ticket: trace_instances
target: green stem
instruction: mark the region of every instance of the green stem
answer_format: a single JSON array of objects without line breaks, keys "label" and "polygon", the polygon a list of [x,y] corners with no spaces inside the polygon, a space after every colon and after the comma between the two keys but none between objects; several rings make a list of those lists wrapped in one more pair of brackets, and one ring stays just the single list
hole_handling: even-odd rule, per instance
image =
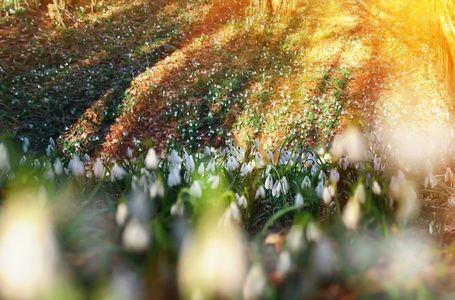
[{"label": "green stem", "polygon": [[302,208],[307,206],[309,205],[305,203],[305,204],[298,206],[292,206],[281,210],[271,217],[265,224],[260,234],[261,237],[265,235],[265,233],[270,226],[278,219],[286,214]]}]

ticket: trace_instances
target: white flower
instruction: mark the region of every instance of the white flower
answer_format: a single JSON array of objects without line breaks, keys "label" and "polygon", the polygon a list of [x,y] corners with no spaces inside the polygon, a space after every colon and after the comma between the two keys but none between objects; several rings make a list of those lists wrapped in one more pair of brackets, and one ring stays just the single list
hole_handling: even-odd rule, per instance
[{"label": "white flower", "polygon": [[262,167],[264,164],[263,157],[261,153],[260,152],[256,152],[255,154],[255,158],[256,166],[258,167]]},{"label": "white flower", "polygon": [[372,190],[374,194],[379,195],[382,193],[382,190],[380,186],[376,180],[374,180],[372,186]]},{"label": "white flower", "polygon": [[299,193],[297,193],[295,198],[294,201],[294,205],[296,206],[300,206],[304,204],[304,200],[303,196]]},{"label": "white flower", "polygon": [[437,184],[437,180],[435,176],[434,175],[430,173],[425,179],[425,187],[426,189],[429,185],[431,187],[429,188],[434,188]]},{"label": "white flower", "polygon": [[61,158],[56,158],[54,162],[54,170],[57,175],[61,175],[63,172],[63,168],[62,163],[60,159]]},{"label": "white flower", "polygon": [[235,224],[240,224],[241,222],[241,216],[239,208],[236,202],[231,202],[230,206],[228,208],[223,214],[218,222],[218,226],[225,228],[227,228]]},{"label": "white flower", "polygon": [[48,180],[50,180],[54,179],[54,171],[53,171],[51,166],[49,165],[46,169],[46,171],[44,173],[44,178]]},{"label": "white flower", "polygon": [[125,248],[130,251],[137,252],[144,252],[147,248],[149,244],[150,240],[150,236],[148,231],[144,224],[137,218],[132,218],[127,224],[123,232],[122,237],[122,242]]},{"label": "white flower", "polygon": [[311,176],[315,176],[318,171],[319,170],[317,165],[315,164],[313,164],[311,168],[311,172],[310,170]]},{"label": "white flower", "polygon": [[167,182],[168,186],[171,187],[178,185],[181,183],[181,179],[179,170],[178,166],[175,166],[170,168],[170,171]]},{"label": "white flower", "polygon": [[267,150],[267,160],[271,163],[273,164],[274,157],[273,156],[273,152],[272,154],[271,150]]},{"label": "white flower", "polygon": [[46,155],[49,157],[54,151],[54,149],[52,145],[48,145],[48,147],[46,149]]},{"label": "white flower", "polygon": [[354,197],[359,203],[365,203],[366,195],[365,197],[365,192],[363,184],[359,184],[356,188],[355,190]]},{"label": "white flower", "polygon": [[272,191],[272,195],[275,197],[280,197],[281,193],[281,182],[278,180],[277,180],[274,185]]},{"label": "white flower", "polygon": [[258,150],[259,151],[261,147],[261,143],[260,142],[256,137],[253,141],[253,145],[254,149]]},{"label": "white flower", "polygon": [[200,185],[198,181],[196,179],[191,186],[190,189],[190,193],[194,196],[198,198],[200,198],[202,195],[202,190]]},{"label": "white flower", "polygon": [[117,208],[115,216],[116,223],[120,226],[123,226],[127,218],[128,214],[128,210],[127,205],[123,202],[117,206]]},{"label": "white flower", "polygon": [[170,155],[168,157],[168,162],[172,164],[177,165],[181,163],[182,159],[180,158],[175,150],[172,150]]},{"label": "white flower", "polygon": [[281,186],[282,190],[286,196],[287,192],[288,194],[289,188],[288,182],[287,180],[285,176],[284,175],[281,179]]},{"label": "white flower", "polygon": [[260,264],[255,264],[251,266],[246,277],[243,287],[242,295],[245,300],[251,300],[260,299],[264,298],[267,286],[267,278],[265,272]]},{"label": "white flower", "polygon": [[131,148],[129,146],[127,149],[127,156],[130,160],[133,156],[133,152]]},{"label": "white flower", "polygon": [[[39,160],[37,159],[35,159],[33,163],[33,165],[34,167],[39,169],[41,166],[41,164]],[[71,165],[71,160],[70,163]]]},{"label": "white flower", "polygon": [[19,165],[21,166],[25,164],[27,160],[28,159],[24,156],[22,156],[22,158],[20,160]]},{"label": "white flower", "polygon": [[213,159],[208,163],[207,168],[207,170],[211,172],[215,172],[215,162]]},{"label": "white flower", "polygon": [[330,203],[332,200],[332,194],[329,188],[330,187],[324,187],[323,190],[322,195],[321,197],[323,201],[326,205],[330,204]]},{"label": "white flower", "polygon": [[204,153],[207,158],[211,157],[212,154],[210,148],[207,146],[205,146],[204,151]]},{"label": "white flower", "polygon": [[353,230],[357,229],[357,225],[361,215],[361,206],[359,201],[354,197],[349,199],[343,211],[342,216],[342,221],[346,228]]},{"label": "white flower", "polygon": [[261,198],[265,198],[266,194],[266,190],[265,190],[264,186],[260,185],[262,186],[259,186],[255,194],[255,199]]},{"label": "white flower", "polygon": [[272,175],[270,174],[269,173],[265,182],[265,189],[269,190],[273,189],[273,184],[274,186]]},{"label": "white flower", "polygon": [[185,164],[188,172],[191,173],[195,170],[195,163],[192,155],[189,155],[186,157]]},{"label": "white flower", "polygon": [[205,170],[204,165],[204,164],[202,161],[198,168],[198,173],[199,175],[203,175]]},{"label": "white flower", "polygon": [[237,202],[239,207],[243,208],[247,208],[247,200],[245,196],[243,194],[242,196],[238,198]]},{"label": "white flower", "polygon": [[319,182],[315,190],[316,192],[316,193],[321,200],[322,198],[322,197],[324,189],[324,183],[323,181],[319,181]]},{"label": "white flower", "polygon": [[179,201],[177,202],[171,206],[171,208],[170,212],[172,216],[178,217],[182,217],[184,214],[184,204],[181,202]]},{"label": "white flower", "polygon": [[85,176],[85,172],[84,165],[81,161],[78,156],[75,155],[70,161],[68,167],[72,172],[74,176],[78,177],[81,176]]},{"label": "white flower", "polygon": [[154,148],[150,148],[147,153],[145,160],[145,164],[146,168],[150,170],[154,170],[158,168],[159,162],[159,160],[155,151]]},{"label": "white flower", "polygon": [[277,263],[276,269],[277,275],[281,277],[285,276],[290,272],[292,268],[292,264],[291,255],[289,251],[285,250],[280,253]]},{"label": "white flower", "polygon": [[86,162],[90,162],[90,156],[88,154],[84,154],[83,158],[84,156],[84,161]]},{"label": "white flower", "polygon": [[97,157],[93,166],[93,170],[94,174],[95,177],[100,178],[103,176],[104,171],[104,167],[100,158],[98,156],[98,159]]},{"label": "white flower", "polygon": [[349,165],[349,160],[345,157],[344,157],[340,159],[339,162],[340,167],[344,170],[346,170]]},{"label": "white flower", "polygon": [[10,163],[8,150],[5,144],[4,143],[0,143],[0,171],[8,172],[10,169]]},{"label": "white flower", "polygon": [[232,156],[231,155],[228,159],[227,163],[226,165],[229,170],[233,170],[237,168],[238,167],[238,163],[236,159]]},{"label": "white flower", "polygon": [[311,187],[311,182],[309,176],[306,176],[302,182],[301,187],[302,189],[306,189]]},{"label": "white flower", "polygon": [[318,178],[320,181],[324,181],[325,182],[326,180],[326,176],[325,174],[321,169],[318,176]]},{"label": "white flower", "polygon": [[445,182],[449,182],[450,180],[450,182],[454,180],[454,175],[450,167],[448,167],[445,174]]},{"label": "white flower", "polygon": [[164,187],[162,182],[158,178],[150,187],[149,192],[150,198],[154,199],[157,196],[164,197]]},{"label": "white flower", "polygon": [[338,170],[335,168],[334,168],[330,170],[329,179],[330,182],[337,184],[339,182],[340,178],[340,176]]},{"label": "white flower", "polygon": [[116,164],[118,163],[115,163],[111,170],[110,178],[111,182],[114,182],[116,180],[121,180],[126,176],[127,172],[121,167]]},{"label": "white flower", "polygon": [[374,170],[375,172],[380,170],[381,159],[375,154],[374,163],[373,161],[374,166]]},{"label": "white flower", "polygon": [[218,175],[213,175],[209,177],[207,181],[210,185],[213,190],[217,188],[219,186],[220,178]]},{"label": "white flower", "polygon": [[250,170],[248,165],[244,162],[242,165],[240,172],[240,174],[242,177],[247,175],[248,174]]}]

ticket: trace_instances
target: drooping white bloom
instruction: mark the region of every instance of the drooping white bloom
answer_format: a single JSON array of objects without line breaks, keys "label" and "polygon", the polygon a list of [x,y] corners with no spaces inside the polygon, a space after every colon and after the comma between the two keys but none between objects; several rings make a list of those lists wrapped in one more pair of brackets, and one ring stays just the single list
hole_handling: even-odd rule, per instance
[{"label": "drooping white bloom", "polygon": [[0,171],[8,172],[10,169],[10,163],[8,150],[5,144],[4,143],[0,143]]},{"label": "drooping white bloom", "polygon": [[316,192],[316,193],[321,200],[322,198],[322,197],[324,189],[324,183],[323,181],[319,181],[318,185],[317,185],[315,190]]},{"label": "drooping white bloom", "polygon": [[185,163],[186,168],[188,172],[188,173],[192,173],[195,169],[195,164],[194,159],[192,155],[188,155],[186,158]]},{"label": "drooping white bloom", "polygon": [[237,201],[239,207],[244,208],[246,209],[247,207],[247,198],[243,195],[239,197]]},{"label": "drooping white bloom", "polygon": [[156,196],[164,197],[164,188],[163,184],[160,179],[158,179],[152,184],[151,185],[149,191],[150,198],[154,199]]},{"label": "drooping white bloom", "polygon": [[356,188],[355,190],[354,197],[359,203],[365,203],[366,196],[365,195],[364,185],[361,182]]},{"label": "drooping white bloom", "polygon": [[448,167],[445,174],[445,182],[452,182],[454,179],[454,175],[450,167]]},{"label": "drooping white bloom", "polygon": [[429,188],[434,188],[437,184],[437,180],[435,176],[431,173],[425,178],[425,187],[426,189],[429,185],[431,187]]},{"label": "drooping white bloom", "polygon": [[127,250],[134,252],[145,252],[150,242],[150,236],[149,232],[144,224],[137,218],[133,218],[128,221],[122,235],[122,243]]},{"label": "drooping white bloom", "polygon": [[60,158],[56,158],[54,162],[54,170],[57,175],[61,175],[63,172],[63,166],[61,161]]},{"label": "drooping white bloom", "polygon": [[280,253],[280,254],[278,258],[276,269],[277,275],[281,277],[283,277],[287,275],[291,271],[292,267],[291,253],[289,251],[285,250]]},{"label": "drooping white bloom", "polygon": [[253,141],[253,149],[256,149],[258,152],[261,148],[261,144],[260,142],[256,137]]},{"label": "drooping white bloom", "polygon": [[315,176],[316,174],[319,170],[318,166],[315,164],[313,164],[311,168],[311,176]]},{"label": "drooping white bloom", "polygon": [[340,167],[344,170],[346,170],[349,165],[349,160],[345,157],[344,157],[340,159],[339,162]]},{"label": "drooping white bloom", "polygon": [[93,165],[93,172],[95,177],[100,178],[103,176],[104,171],[104,167],[100,158],[98,156],[95,161]]},{"label": "drooping white bloom", "polygon": [[72,172],[74,176],[79,177],[85,176],[85,170],[84,165],[81,161],[78,156],[75,155],[70,161],[68,167]]},{"label": "drooping white bloom", "polygon": [[340,177],[338,170],[335,168],[334,168],[330,170],[329,179],[329,181],[335,184],[339,183]]},{"label": "drooping white bloom", "polygon": [[266,195],[266,191],[264,187],[264,186],[260,185],[262,186],[259,186],[255,194],[255,199],[258,199],[259,197],[263,199],[263,197],[264,199]]},{"label": "drooping white bloom", "polygon": [[240,172],[240,174],[242,177],[247,175],[248,174],[250,170],[248,164],[245,163],[245,161],[242,165]]},{"label": "drooping white bloom", "polygon": [[127,205],[123,202],[122,202],[118,204],[115,216],[116,223],[120,226],[123,226],[127,218],[128,214],[128,210]]},{"label": "drooping white bloom", "polygon": [[177,165],[181,163],[182,159],[180,158],[175,150],[172,150],[170,155],[168,157],[168,162],[172,164]]},{"label": "drooping white bloom", "polygon": [[190,193],[194,196],[198,198],[200,198],[202,195],[202,190],[198,180],[195,180],[191,186],[190,189]]},{"label": "drooping white bloom", "polygon": [[127,149],[127,156],[130,160],[133,156],[133,151],[129,146]]},{"label": "drooping white bloom", "polygon": [[204,150],[204,154],[207,158],[211,157],[212,154],[210,148],[207,146],[205,146]]},{"label": "drooping white bloom", "polygon": [[375,157],[373,163],[374,167],[374,171],[376,172],[380,170],[381,158],[379,157],[375,154]]},{"label": "drooping white bloom", "polygon": [[218,222],[218,226],[220,227],[227,228],[237,224],[241,224],[241,217],[240,210],[236,202],[231,202],[231,203],[227,210],[223,213]]},{"label": "drooping white bloom", "polygon": [[288,194],[289,188],[289,187],[287,179],[284,175],[281,179],[281,186],[282,190],[286,196],[287,192]]},{"label": "drooping white bloom", "polygon": [[48,180],[50,180],[54,179],[54,175],[55,175],[53,170],[51,166],[49,165],[48,165],[45,172],[44,173],[44,178]]},{"label": "drooping white bloom", "polygon": [[274,186],[272,175],[270,174],[269,173],[265,182],[265,189],[269,190],[273,189],[273,184]]},{"label": "drooping white bloom", "polygon": [[357,229],[358,221],[360,220],[361,212],[361,205],[357,198],[353,197],[348,200],[348,201],[342,213],[342,220],[345,227],[352,230],[356,230]]},{"label": "drooping white bloom", "polygon": [[273,186],[272,191],[272,195],[275,197],[280,197],[282,189],[281,187],[281,183],[278,179]]},{"label": "drooping white bloom", "polygon": [[272,154],[271,150],[267,150],[267,159],[272,165],[273,163],[274,159],[273,152]]},{"label": "drooping white bloom", "polygon": [[332,197],[329,187],[324,187],[323,190],[322,195],[322,199],[325,205],[329,205],[332,201]]},{"label": "drooping white bloom", "polygon": [[318,177],[319,181],[324,181],[325,183],[326,179],[326,176],[323,170],[320,170]]},{"label": "drooping white bloom", "polygon": [[126,176],[127,172],[121,167],[115,163],[111,170],[110,177],[111,182],[113,182],[116,180],[121,180]]},{"label": "drooping white bloom", "polygon": [[167,181],[168,186],[171,187],[178,185],[181,183],[181,179],[179,170],[178,166],[174,166],[170,168],[170,172]]},{"label": "drooping white bloom", "polygon": [[177,201],[179,202],[177,202],[171,206],[171,208],[170,212],[172,216],[177,217],[182,217],[184,214],[184,206],[183,202]]},{"label": "drooping white bloom", "polygon": [[159,164],[159,160],[155,150],[153,149],[155,148],[150,148],[147,153],[145,160],[145,165],[147,169],[152,170],[153,170],[157,169]]},{"label": "drooping white bloom", "polygon": [[83,157],[85,162],[90,162],[90,157],[86,152]]},{"label": "drooping white bloom", "polygon": [[261,153],[260,152],[256,152],[255,154],[255,158],[256,166],[258,167],[262,167],[264,164],[263,157]]},{"label": "drooping white bloom", "polygon": [[[41,164],[39,160],[37,159],[35,159],[33,163],[33,166],[38,169],[41,168]],[[71,165],[71,160],[70,163]]]},{"label": "drooping white bloom", "polygon": [[304,204],[304,200],[303,196],[299,193],[297,193],[295,198],[294,201],[294,205],[296,206],[300,206]]},{"label": "drooping white bloom", "polygon": [[247,300],[251,300],[260,299],[264,298],[267,286],[267,280],[265,272],[260,264],[253,264],[247,274],[245,282],[244,281],[242,296],[243,294],[243,299]]},{"label": "drooping white bloom", "polygon": [[226,165],[229,170],[233,170],[237,168],[238,167],[238,163],[236,159],[232,156],[231,155],[228,159],[227,163]]},{"label": "drooping white bloom", "polygon": [[207,181],[210,185],[213,190],[217,188],[218,188],[220,180],[220,177],[217,175],[213,175],[209,177]]},{"label": "drooping white bloom", "polygon": [[374,194],[379,195],[382,193],[382,190],[380,186],[376,180],[374,180],[372,186],[372,190]]},{"label": "drooping white bloom", "polygon": [[305,176],[304,180],[302,182],[301,187],[302,189],[306,189],[311,187],[311,182],[309,176]]},{"label": "drooping white bloom", "polygon": [[204,163],[202,161],[198,168],[198,173],[199,175],[203,175],[205,171]]},{"label": "drooping white bloom", "polygon": [[26,156],[22,156],[22,158],[20,160],[19,165],[21,166],[25,164],[27,160]]},{"label": "drooping white bloom", "polygon": [[48,145],[48,147],[46,149],[46,156],[49,156],[47,157],[51,156],[51,155],[54,151],[54,147],[52,145]]},{"label": "drooping white bloom", "polygon": [[215,172],[215,162],[213,159],[208,163],[207,168],[207,170],[211,172]]}]

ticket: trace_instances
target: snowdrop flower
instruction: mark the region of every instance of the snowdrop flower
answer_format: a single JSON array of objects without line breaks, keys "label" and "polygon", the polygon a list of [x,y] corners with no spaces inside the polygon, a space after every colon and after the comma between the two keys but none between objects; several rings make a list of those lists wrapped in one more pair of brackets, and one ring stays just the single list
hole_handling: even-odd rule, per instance
[{"label": "snowdrop flower", "polygon": [[192,155],[188,155],[185,161],[185,163],[188,173],[192,173],[195,169],[195,163]]},{"label": "snowdrop flower", "polygon": [[332,200],[332,195],[330,190],[329,187],[324,187],[322,192],[322,196],[321,197],[323,201],[326,205],[329,205]]},{"label": "snowdrop flower", "polygon": [[134,252],[145,252],[150,242],[150,236],[148,231],[145,225],[137,218],[132,218],[126,225],[122,235],[122,243],[127,250]]},{"label": "snowdrop flower", "polygon": [[168,186],[171,187],[178,185],[181,183],[181,179],[179,170],[178,166],[174,166],[170,168],[170,171],[167,182]]},{"label": "snowdrop flower", "polygon": [[56,147],[56,144],[53,138],[51,137],[50,136],[49,141],[50,145],[54,148]]},{"label": "snowdrop flower", "polygon": [[205,146],[204,151],[204,155],[208,158],[210,158],[212,154],[210,148],[207,146]]},{"label": "snowdrop flower", "polygon": [[248,174],[250,170],[248,165],[244,162],[242,165],[240,172],[240,174],[242,177],[247,175]]},{"label": "snowdrop flower", "polygon": [[100,178],[103,176],[104,171],[104,167],[100,158],[98,158],[100,157],[96,158],[95,163],[93,165],[93,172],[95,177]]},{"label": "snowdrop flower", "polygon": [[253,149],[257,149],[255,150],[259,151],[261,147],[261,143],[260,142],[256,137],[253,141]]},{"label": "snowdrop flower", "polygon": [[324,189],[324,183],[323,181],[319,181],[319,182],[315,190],[316,192],[316,193],[321,200],[322,198],[322,197]]},{"label": "snowdrop flower", "polygon": [[181,163],[182,159],[180,158],[175,150],[172,150],[170,155],[168,157],[168,162],[172,164],[177,165]]},{"label": "snowdrop flower", "polygon": [[374,194],[379,195],[382,193],[382,190],[380,186],[376,180],[374,180],[372,186],[372,190]]},{"label": "snowdrop flower", "polygon": [[159,195],[162,199],[164,196],[164,188],[163,184],[159,178],[158,180],[154,180],[156,181],[150,186],[149,193],[150,198],[154,199],[155,198]]},{"label": "snowdrop flower", "polygon": [[84,161],[86,162],[90,162],[90,156],[88,154],[84,154],[83,158],[84,156]]},{"label": "snowdrop flower", "polygon": [[272,195],[275,197],[280,197],[281,193],[281,182],[278,180],[277,180],[274,185],[272,191]]},{"label": "snowdrop flower", "polygon": [[54,175],[55,175],[53,170],[52,169],[51,165],[47,166],[46,171],[44,173],[44,178],[48,180],[50,180],[54,179]]},{"label": "snowdrop flower", "polygon": [[147,153],[145,160],[145,165],[147,169],[152,170],[156,170],[158,167],[159,163],[159,159],[154,148],[150,148]]},{"label": "snowdrop flower", "polygon": [[454,175],[450,167],[448,167],[445,174],[445,182],[450,182],[448,181],[452,182],[454,179]]},{"label": "snowdrop flower", "polygon": [[240,224],[241,222],[241,217],[240,210],[236,202],[231,202],[231,203],[227,210],[223,213],[218,222],[218,227],[228,228],[236,224]]},{"label": "snowdrop flower", "polygon": [[271,165],[267,165],[265,171],[264,169],[263,177],[269,174],[270,174],[271,169],[272,171],[272,167]]},{"label": "snowdrop flower", "polygon": [[24,156],[22,156],[22,158],[20,160],[19,165],[21,166],[25,164],[27,160],[28,159]]},{"label": "snowdrop flower", "polygon": [[292,268],[292,264],[291,255],[289,251],[285,250],[280,253],[280,254],[278,258],[276,269],[277,275],[281,277],[287,276],[286,275],[290,272]]},{"label": "snowdrop flower", "polygon": [[229,170],[233,170],[237,168],[238,167],[238,163],[236,159],[232,156],[231,155],[228,159],[227,163],[226,165]]},{"label": "snowdrop flower", "polygon": [[339,183],[340,177],[338,170],[335,168],[334,168],[330,170],[329,179],[329,181],[335,184]]},{"label": "snowdrop flower", "polygon": [[207,181],[210,185],[211,189],[213,189],[213,190],[217,188],[218,188],[220,180],[220,177],[217,175],[213,175],[209,177]]},{"label": "snowdrop flower", "polygon": [[318,171],[319,170],[317,165],[315,163],[311,168],[311,172],[310,170],[311,176],[315,176]]},{"label": "snowdrop flower", "polygon": [[23,141],[22,148],[22,149],[25,154],[28,150],[30,143],[30,141],[26,136]]},{"label": "snowdrop flower", "polygon": [[304,180],[302,182],[301,187],[302,189],[306,189],[311,187],[311,182],[309,176],[305,176]]},{"label": "snowdrop flower", "polygon": [[273,164],[274,157],[272,152],[270,151],[272,150],[267,150],[267,160],[271,163]]},{"label": "snowdrop flower", "polygon": [[74,176],[78,177],[83,176],[85,176],[85,171],[83,163],[81,161],[78,156],[75,155],[70,161],[68,167],[72,172]]},{"label": "snowdrop flower", "polygon": [[[34,167],[39,169],[41,166],[41,164],[39,160],[37,159],[35,159],[33,163],[33,165]],[[79,161],[80,163],[80,160]],[[71,164],[71,161],[70,162]],[[83,168],[83,165],[82,166]]]},{"label": "snowdrop flower", "polygon": [[380,170],[381,159],[375,154],[375,157],[373,163],[374,167],[374,171],[376,172]]},{"label": "snowdrop flower", "polygon": [[49,156],[47,157],[51,156],[51,155],[54,151],[54,147],[53,149],[52,145],[48,145],[48,147],[46,149],[46,156]]},{"label": "snowdrop flower", "polygon": [[111,170],[110,178],[111,182],[114,182],[116,180],[121,180],[126,176],[127,172],[121,167],[116,164],[118,163],[115,163]]},{"label": "snowdrop flower", "polygon": [[351,197],[348,201],[342,213],[342,221],[346,228],[353,230],[357,230],[357,225],[361,215],[361,205],[357,198],[355,197]]},{"label": "snowdrop flower", "polygon": [[176,203],[171,206],[171,208],[170,212],[172,216],[177,217],[183,217],[184,213],[184,206],[183,202],[179,201],[176,202]]},{"label": "snowdrop flower", "polygon": [[256,152],[255,155],[255,162],[257,167],[262,167],[264,164],[263,157],[261,153],[260,152]]},{"label": "snowdrop flower", "polygon": [[293,253],[297,253],[301,251],[305,246],[304,233],[304,229],[303,225],[292,225],[287,236],[286,237],[286,246],[287,244],[289,250]]},{"label": "snowdrop flower", "polygon": [[60,158],[56,158],[54,162],[54,170],[57,175],[61,175],[63,172],[63,166],[61,161]]},{"label": "snowdrop flower", "polygon": [[366,196],[365,195],[364,185],[361,182],[356,188],[355,190],[354,197],[359,203],[365,203]]},{"label": "snowdrop flower", "polygon": [[263,199],[263,197],[264,199],[266,195],[266,191],[264,187],[264,186],[260,185],[262,186],[259,186],[255,194],[255,199],[258,199],[259,197]]},{"label": "snowdrop flower", "polygon": [[434,175],[430,173],[425,179],[425,187],[426,189],[429,185],[431,187],[429,188],[434,188],[437,184],[437,180],[435,176]]},{"label": "snowdrop flower", "polygon": [[130,160],[133,156],[133,152],[131,148],[129,146],[127,149],[127,156]]},{"label": "snowdrop flower", "polygon": [[242,293],[244,300],[250,300],[261,299],[265,297],[265,294],[267,286],[267,278],[265,273],[261,265],[262,264],[253,264],[247,274],[246,279],[243,286]]},{"label": "snowdrop flower", "polygon": [[265,182],[265,189],[269,190],[273,189],[274,183],[273,184],[273,179],[271,174],[268,174],[267,178]]},{"label": "snowdrop flower", "polygon": [[346,170],[349,165],[349,160],[345,157],[344,157],[340,159],[339,162],[340,167],[344,170]]},{"label": "snowdrop flower", "polygon": [[120,226],[122,226],[124,225],[128,215],[128,210],[127,205],[123,202],[122,202],[118,204],[115,216],[116,223]]},{"label": "snowdrop flower", "polygon": [[325,183],[326,179],[326,176],[324,172],[322,171],[324,170],[320,170],[318,177],[319,181],[324,181]]},{"label": "snowdrop flower", "polygon": [[285,176],[284,175],[281,179],[281,186],[282,190],[286,196],[287,192],[288,194],[289,188],[288,182],[287,180]]},{"label": "snowdrop flower", "polygon": [[247,207],[247,200],[245,196],[243,195],[239,197],[237,201],[239,207],[244,208],[246,209]]},{"label": "snowdrop flower", "polygon": [[205,170],[204,165],[204,164],[202,161],[198,168],[198,173],[199,175],[203,175]]},{"label": "snowdrop flower", "polygon": [[215,172],[215,162],[213,159],[208,163],[207,168],[207,170],[211,172]]},{"label": "snowdrop flower", "polygon": [[304,204],[304,200],[303,196],[299,193],[297,193],[295,198],[294,201],[294,205],[296,206],[300,206]]},{"label": "snowdrop flower", "polygon": [[200,198],[202,195],[202,190],[200,185],[198,181],[196,181],[198,180],[194,181],[190,188],[190,193],[194,196],[198,198]]}]

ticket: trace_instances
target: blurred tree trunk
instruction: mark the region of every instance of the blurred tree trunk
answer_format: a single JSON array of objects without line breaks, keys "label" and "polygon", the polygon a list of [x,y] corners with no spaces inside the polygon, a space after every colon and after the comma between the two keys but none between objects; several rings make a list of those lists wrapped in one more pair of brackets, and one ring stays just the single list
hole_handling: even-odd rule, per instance
[{"label": "blurred tree trunk", "polygon": [[267,15],[272,15],[289,16],[291,12],[295,9],[295,5],[297,0],[251,0],[251,5],[256,8],[259,8],[260,12]]}]

